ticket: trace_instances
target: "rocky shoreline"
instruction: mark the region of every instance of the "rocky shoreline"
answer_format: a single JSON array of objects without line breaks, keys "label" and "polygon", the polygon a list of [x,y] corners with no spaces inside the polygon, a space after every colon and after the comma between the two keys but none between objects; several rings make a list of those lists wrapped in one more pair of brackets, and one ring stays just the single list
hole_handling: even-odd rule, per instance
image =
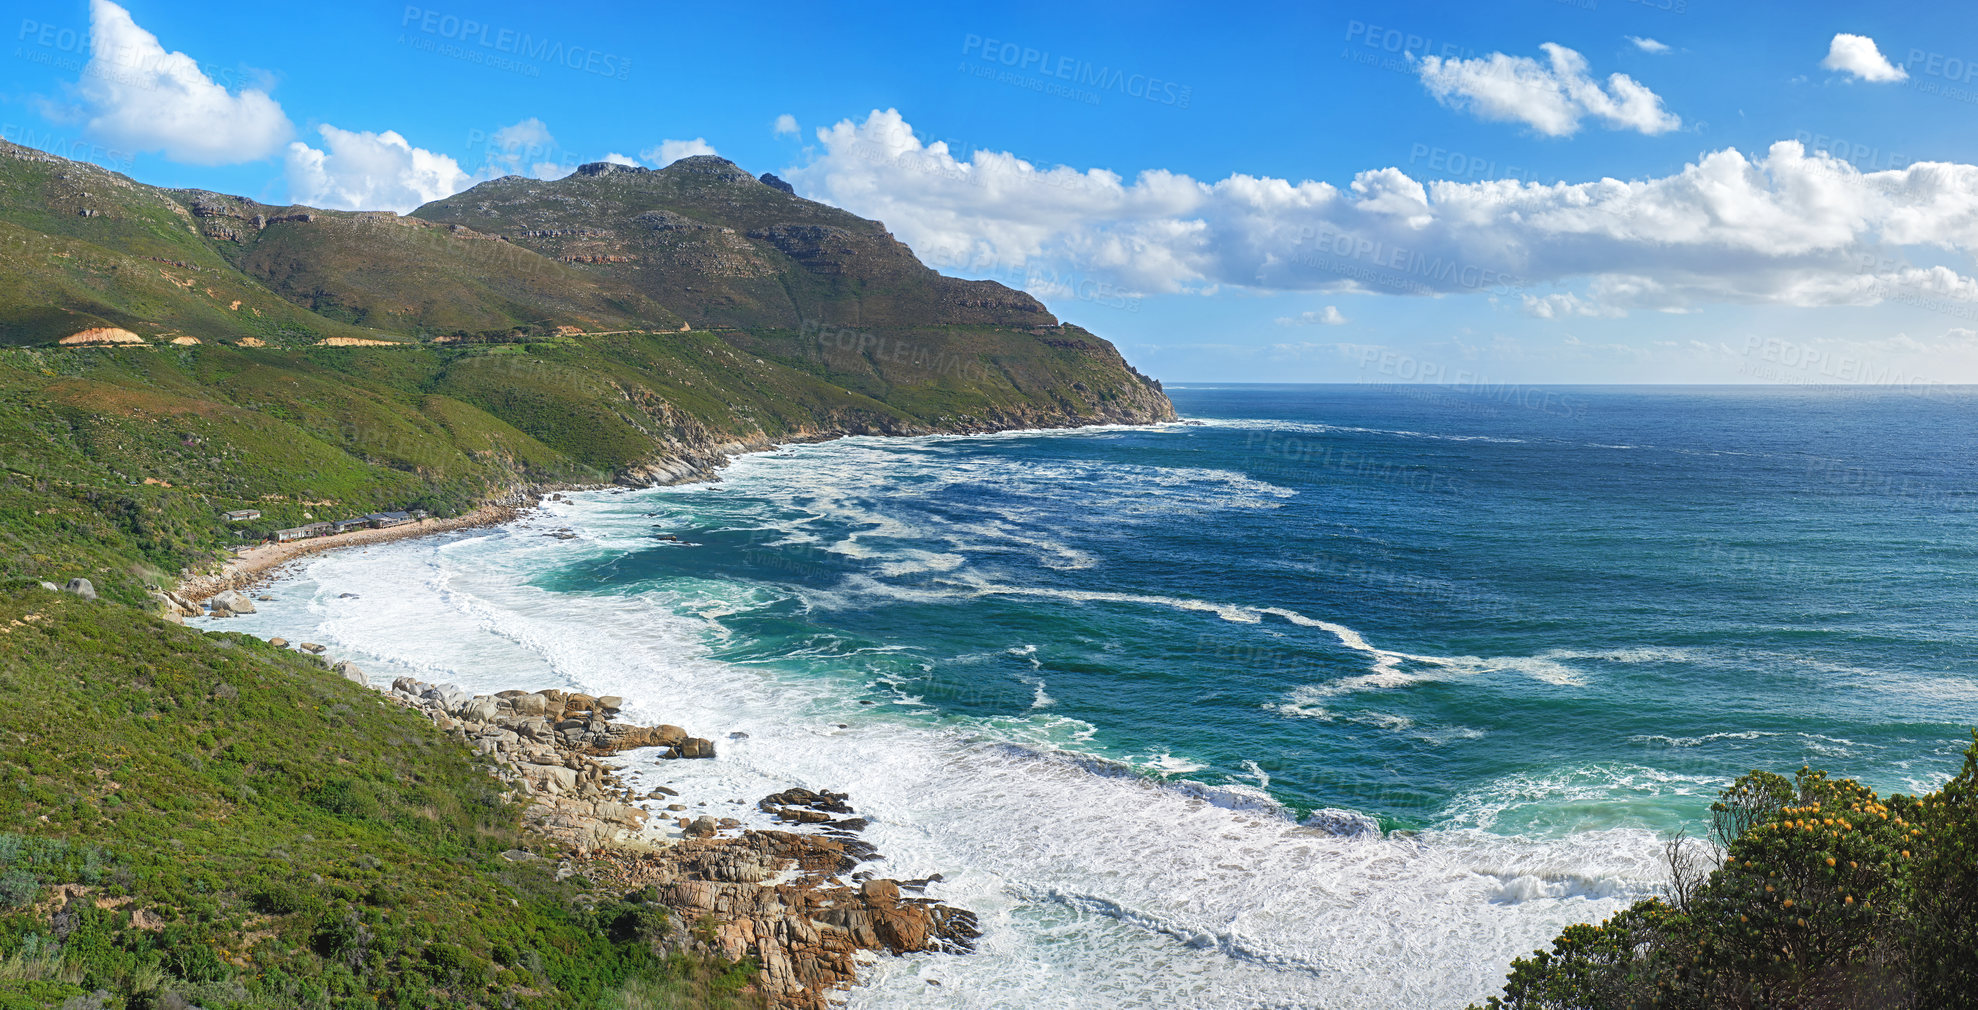
[{"label": "rocky shoreline", "polygon": [[[580,876],[595,884],[600,896],[630,896],[661,905],[669,911],[665,948],[736,960],[753,957],[762,969],[756,985],[770,1006],[795,1010],[823,1010],[857,980],[861,961],[879,954],[926,952],[967,953],[980,933],[973,913],[920,896],[941,877],[890,881],[858,868],[883,857],[858,835],[866,826],[844,794],[793,788],[760,799],[758,808],[790,826],[791,830],[746,829],[734,818],[684,817],[685,800],[664,786],[638,796],[602,758],[633,750],[659,748],[662,759],[714,760],[717,745],[674,725],[640,726],[616,720],[623,700],[550,690],[472,695],[456,687],[398,678],[382,697],[430,719],[437,727],[487,757],[512,798],[524,803],[524,822],[544,838],[543,852],[510,851],[512,861],[557,858],[559,877]],[[366,675],[345,661],[330,668],[354,682],[371,686]],[[670,800],[659,812],[639,804]]]}]

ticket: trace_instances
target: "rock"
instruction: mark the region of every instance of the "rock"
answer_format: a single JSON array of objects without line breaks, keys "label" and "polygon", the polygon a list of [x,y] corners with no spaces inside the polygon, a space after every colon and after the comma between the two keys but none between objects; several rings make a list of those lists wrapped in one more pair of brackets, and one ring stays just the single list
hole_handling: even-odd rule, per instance
[{"label": "rock", "polygon": [[491,722],[498,716],[499,706],[495,698],[477,697],[465,705],[463,709],[463,716],[471,721],[482,722]]},{"label": "rock", "polygon": [[49,591],[61,592],[61,588],[52,582],[46,581],[42,581],[38,584],[40,588]]},{"label": "rock", "polygon": [[168,618],[172,619],[201,616],[203,612],[198,606],[169,591],[153,589],[148,594]]},{"label": "rock", "polygon": [[219,611],[223,609],[235,615],[256,613],[256,609],[252,599],[237,590],[229,590],[214,596],[210,602],[217,616]]},{"label": "rock", "polygon": [[895,881],[883,879],[869,879],[861,885],[861,895],[866,901],[890,904],[897,903],[900,898],[900,889]]},{"label": "rock", "polygon": [[615,711],[623,708],[623,698],[618,696],[601,696],[596,699],[599,707],[609,711]]},{"label": "rock", "polygon": [[320,654],[324,652],[326,647],[317,643],[303,642],[297,647],[302,650],[314,654]]},{"label": "rock", "polygon": [[511,706],[516,714],[526,716],[544,715],[548,714],[552,704],[548,698],[540,694],[526,694],[512,699]]},{"label": "rock", "polygon": [[270,645],[277,648],[286,649],[290,643],[284,638],[276,637],[268,640]]},{"label": "rock", "polygon": [[368,687],[370,686],[369,678],[358,667],[346,660],[335,662],[331,667],[332,671],[357,684]]},{"label": "rock", "polygon": [[423,700],[432,701],[445,711],[451,713],[463,707],[471,698],[463,689],[451,684],[429,686],[420,696]]},{"label": "rock", "polygon": [[711,837],[716,834],[719,826],[717,819],[707,816],[702,816],[695,819],[683,829],[685,834],[691,838],[700,838]]},{"label": "rock", "polygon": [[97,593],[92,583],[87,578],[77,577],[71,579],[64,587],[66,591],[79,596],[86,600],[97,600]]}]

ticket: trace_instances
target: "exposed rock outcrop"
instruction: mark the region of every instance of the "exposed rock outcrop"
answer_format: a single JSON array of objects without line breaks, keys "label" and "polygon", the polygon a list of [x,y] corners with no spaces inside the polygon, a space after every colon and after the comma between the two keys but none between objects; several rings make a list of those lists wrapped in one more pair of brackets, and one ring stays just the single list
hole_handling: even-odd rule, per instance
[{"label": "exposed rock outcrop", "polygon": [[[527,799],[526,821],[573,854],[559,872],[580,873],[611,891],[659,902],[669,910],[672,927],[660,945],[738,960],[753,956],[763,968],[757,985],[772,1006],[802,1010],[827,1010],[837,992],[857,981],[861,952],[968,952],[979,933],[974,915],[928,898],[904,896],[935,881],[848,880],[855,868],[879,854],[856,835],[864,826],[844,793],[793,788],[762,798],[757,807],[785,821],[819,831],[744,830],[732,818],[655,818],[599,757],[634,749],[660,747],[664,758],[713,758],[714,744],[671,725],[644,727],[614,721],[623,699],[546,690],[474,696],[454,686],[398,678],[387,697],[423,712],[439,726],[496,761],[502,777]],[[662,786],[649,797],[674,796]],[[510,859],[537,858],[519,850]]]}]

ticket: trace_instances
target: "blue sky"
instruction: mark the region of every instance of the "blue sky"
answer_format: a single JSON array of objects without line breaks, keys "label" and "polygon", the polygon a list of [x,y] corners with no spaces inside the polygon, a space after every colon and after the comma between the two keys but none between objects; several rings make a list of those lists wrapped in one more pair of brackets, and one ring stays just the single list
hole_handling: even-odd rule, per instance
[{"label": "blue sky", "polygon": [[1978,382],[1978,130],[1978,11],[1937,5],[1732,4],[1711,0],[1526,0],[1492,4],[1006,5],[976,14],[926,6],[696,5],[355,4],[278,10],[262,4],[28,1],[0,73],[0,125],[9,139],[108,164],[146,182],[238,192],[266,201],[403,210],[509,170],[549,176],[609,155],[650,165],[709,148],[753,171],[783,174],[804,194],[883,220],[931,264],[1032,289],[1061,315],[1115,341],[1148,372],[1172,380],[1547,382]]}]

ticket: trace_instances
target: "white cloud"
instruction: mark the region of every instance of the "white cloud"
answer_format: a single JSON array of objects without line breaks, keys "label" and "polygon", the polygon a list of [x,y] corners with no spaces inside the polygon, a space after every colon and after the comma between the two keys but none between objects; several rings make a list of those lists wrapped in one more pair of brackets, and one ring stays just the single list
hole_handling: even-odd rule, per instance
[{"label": "white cloud", "polygon": [[611,152],[606,154],[602,160],[607,163],[632,167],[639,167],[639,162],[635,159],[617,152]]},{"label": "white cloud", "polygon": [[1528,315],[1542,319],[1552,319],[1572,317],[1601,317],[1612,318],[1626,315],[1624,309],[1595,300],[1583,300],[1571,292],[1537,296],[1521,293],[1523,311]]},{"label": "white cloud", "polygon": [[1873,39],[1865,36],[1839,32],[1832,39],[1829,52],[1820,64],[1823,68],[1848,74],[1857,79],[1873,82],[1893,82],[1907,80],[1908,74],[1903,68],[1893,65],[1882,55]]},{"label": "white cloud", "polygon": [[640,157],[657,168],[663,168],[680,159],[693,156],[708,155],[718,155],[717,151],[702,138],[695,138],[691,140],[678,140],[668,139],[655,146],[640,152]]},{"label": "white cloud", "polygon": [[127,10],[109,0],[91,0],[91,58],[81,74],[80,93],[88,107],[88,128],[95,138],[127,150],[158,151],[175,161],[204,165],[227,164],[261,159],[277,151],[294,130],[281,108],[262,88],[243,88],[236,93],[215,82],[186,53],[165,50],[155,35],[136,25]]},{"label": "white cloud", "polygon": [[327,150],[320,150],[299,142],[290,143],[286,159],[286,174],[292,202],[333,209],[410,211],[425,203],[449,196],[466,188],[473,180],[451,157],[413,147],[393,130],[380,133],[346,131],[324,124],[318,129]]},{"label": "white cloud", "polygon": [[1681,118],[1663,108],[1661,97],[1623,73],[1610,74],[1605,87],[1587,75],[1587,60],[1577,52],[1549,42],[1542,45],[1548,62],[1496,53],[1473,59],[1446,59],[1432,55],[1419,59],[1416,72],[1431,94],[1447,107],[1468,111],[1485,120],[1523,122],[1546,136],[1569,136],[1577,131],[1583,118],[1592,118],[1613,129],[1627,129],[1653,135],[1679,129]]},{"label": "white cloud", "polygon": [[1639,50],[1653,54],[1661,54],[1669,52],[1671,47],[1653,38],[1629,35],[1624,37]]},{"label": "white cloud", "polygon": [[800,131],[799,124],[793,115],[785,113],[778,116],[774,122],[773,133],[777,137],[798,135]]},{"label": "white cloud", "polygon": [[1328,305],[1321,310],[1306,311],[1295,317],[1279,317],[1274,321],[1279,325],[1289,326],[1300,325],[1343,325],[1350,321],[1334,306]]},{"label": "white cloud", "polygon": [[1978,281],[1944,265],[1912,266],[1907,251],[1918,248],[1932,256],[1978,253],[1978,165],[1921,162],[1893,171],[1863,172],[1846,162],[1783,140],[1756,157],[1731,148],[1708,152],[1669,176],[1574,183],[1417,181],[1395,167],[1363,171],[1344,186],[1235,174],[1211,183],[1155,168],[1129,180],[1107,170],[1036,166],[1006,153],[977,150],[962,162],[941,142],[923,144],[897,111],[873,111],[861,124],[848,120],[818,131],[819,152],[787,175],[807,193],[884,223],[926,261],[966,270],[983,263],[1093,278],[1132,292],[1206,292],[1222,285],[1260,291],[1367,292],[1432,296],[1584,281],[1583,310],[1564,300],[1543,300],[1551,313],[1679,312],[1718,302],[1862,306],[1895,299],[1921,304],[1978,302]]},{"label": "white cloud", "polygon": [[494,131],[487,139],[487,163],[478,173],[479,177],[490,178],[514,174],[548,180],[559,179],[571,173],[577,167],[568,152],[561,149],[547,126],[540,118],[530,117]]}]

